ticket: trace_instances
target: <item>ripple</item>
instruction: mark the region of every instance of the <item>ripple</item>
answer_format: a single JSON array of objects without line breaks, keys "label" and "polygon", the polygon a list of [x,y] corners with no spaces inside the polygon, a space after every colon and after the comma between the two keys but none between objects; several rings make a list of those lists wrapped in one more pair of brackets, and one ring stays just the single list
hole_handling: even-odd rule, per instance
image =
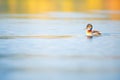
[{"label": "ripple", "polygon": [[[11,36],[0,36],[0,39],[25,39],[23,38],[27,39],[31,39],[29,38],[34,39],[56,39],[69,38],[78,37],[85,36],[85,34],[83,35],[32,35],[24,36],[26,35],[21,36],[23,35]],[[120,33],[102,33],[102,36],[113,37],[120,38]]]},{"label": "ripple", "polygon": [[19,59],[24,58],[22,59],[26,58],[24,59],[31,58],[53,58],[51,59],[56,58],[69,59],[88,59],[101,60],[111,60],[109,59],[116,60],[120,60],[120,56],[118,55],[114,56],[116,55],[111,55],[107,56],[109,55],[104,56],[92,55],[53,55],[41,54],[37,55],[29,54],[22,54],[16,53],[18,54],[5,54],[7,55],[3,54],[0,54],[0,58],[2,59],[3,58],[10,58],[8,59],[12,58]]},{"label": "ripple", "polygon": [[120,33],[102,33],[103,36],[114,37],[120,37]]},{"label": "ripple", "polygon": [[113,68],[115,67],[111,68],[106,68],[92,67],[91,68],[85,67],[72,68],[68,67],[70,68],[65,68],[59,67],[61,68],[57,67],[13,67],[9,68],[4,68],[0,69],[1,71],[5,70],[3,71],[12,72],[72,72],[73,74],[73,72],[77,73],[75,72],[80,73],[113,73],[120,72],[120,68]]},{"label": "ripple", "polygon": [[44,38],[48,39],[52,39],[63,38],[72,38],[74,36],[68,35],[41,35],[37,36],[0,36],[0,39],[11,39],[24,38],[37,38],[35,39],[39,38],[37,39],[43,38],[44,40]]}]

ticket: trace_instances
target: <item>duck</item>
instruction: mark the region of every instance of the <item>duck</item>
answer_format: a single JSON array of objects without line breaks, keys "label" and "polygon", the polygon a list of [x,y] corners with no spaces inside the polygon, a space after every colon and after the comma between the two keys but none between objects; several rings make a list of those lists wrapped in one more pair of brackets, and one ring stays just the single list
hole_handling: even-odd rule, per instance
[{"label": "duck", "polygon": [[91,30],[93,29],[93,25],[91,24],[87,24],[86,29],[86,35],[88,38],[92,38],[94,36],[100,36],[101,34],[102,33],[96,30]]}]

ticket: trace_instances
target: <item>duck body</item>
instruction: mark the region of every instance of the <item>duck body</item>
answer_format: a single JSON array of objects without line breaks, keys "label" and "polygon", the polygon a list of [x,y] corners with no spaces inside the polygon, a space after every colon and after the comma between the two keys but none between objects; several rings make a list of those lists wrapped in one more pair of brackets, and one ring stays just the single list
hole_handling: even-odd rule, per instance
[{"label": "duck body", "polygon": [[98,31],[94,30],[92,32],[93,36],[100,36],[102,34]]},{"label": "duck body", "polygon": [[86,36],[92,36],[90,37],[95,36],[100,36],[102,34],[100,32],[96,30],[92,30],[93,28],[94,27],[90,24],[89,23],[86,27]]}]

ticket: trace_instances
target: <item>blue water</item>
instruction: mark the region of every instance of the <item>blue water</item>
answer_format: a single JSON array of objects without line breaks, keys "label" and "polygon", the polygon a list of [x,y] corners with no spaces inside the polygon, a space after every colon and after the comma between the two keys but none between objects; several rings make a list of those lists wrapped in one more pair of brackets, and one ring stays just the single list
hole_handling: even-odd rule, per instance
[{"label": "blue water", "polygon": [[[120,62],[119,64],[120,58],[120,20],[112,19],[107,15],[109,14],[113,14],[115,13],[105,12],[103,13],[99,12],[95,12],[91,14],[85,13],[77,13],[53,12],[49,12],[51,13],[37,14],[0,14],[0,80],[120,80]],[[94,29],[98,30],[102,32],[102,36],[98,37],[93,37],[92,39],[88,39],[85,35],[85,26],[89,23],[93,24],[94,28]],[[116,14],[120,14],[119,12]]]}]

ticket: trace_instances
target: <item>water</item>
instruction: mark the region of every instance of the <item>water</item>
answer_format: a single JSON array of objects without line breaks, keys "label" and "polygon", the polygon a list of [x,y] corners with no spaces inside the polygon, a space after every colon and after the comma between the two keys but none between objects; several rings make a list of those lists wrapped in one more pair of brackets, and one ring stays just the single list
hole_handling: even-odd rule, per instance
[{"label": "water", "polygon": [[[120,62],[119,64],[120,58],[120,48],[119,50],[120,44],[120,27],[119,29],[120,21],[118,20],[110,20],[109,17],[100,13],[96,13],[92,14],[73,12],[69,13],[65,12],[49,12],[51,13],[37,14],[0,14],[0,66],[0,79],[3,80],[81,80],[119,80],[120,78],[119,76],[120,72]],[[102,32],[102,36],[98,37],[95,37],[91,39],[87,39],[85,35],[85,27],[87,23],[92,23],[94,26],[94,28],[99,30]],[[41,17],[41,15],[49,15],[49,17],[45,18],[46,17]]]}]

